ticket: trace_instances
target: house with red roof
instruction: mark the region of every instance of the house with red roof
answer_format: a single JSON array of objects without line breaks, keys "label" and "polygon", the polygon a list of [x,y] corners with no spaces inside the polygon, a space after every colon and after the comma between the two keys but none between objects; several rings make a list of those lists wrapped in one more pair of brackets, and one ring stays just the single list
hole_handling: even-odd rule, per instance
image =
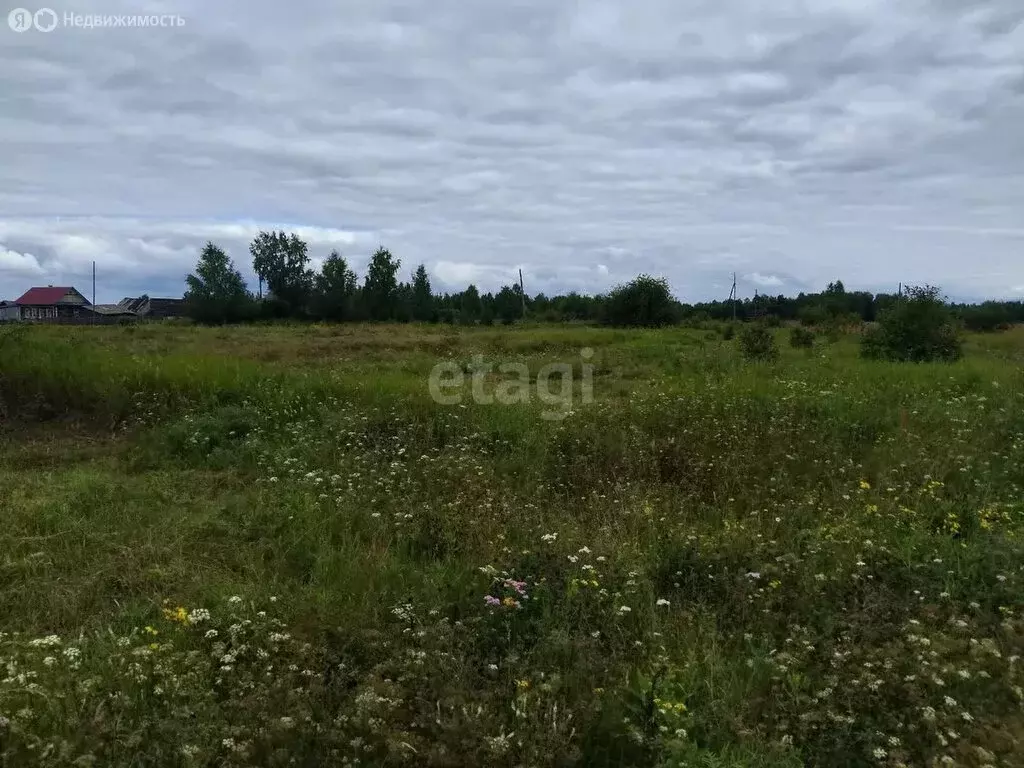
[{"label": "house with red roof", "polygon": [[14,302],[19,307],[22,320],[72,320],[91,316],[91,305],[87,298],[73,287],[48,287],[33,287]]},{"label": "house with red roof", "polygon": [[151,298],[147,295],[135,298],[128,297],[116,304],[92,304],[83,294],[73,287],[47,287],[32,287],[17,300],[0,302],[0,321],[17,321],[69,323],[111,324],[139,320],[153,320],[180,317],[184,314],[184,299]]}]

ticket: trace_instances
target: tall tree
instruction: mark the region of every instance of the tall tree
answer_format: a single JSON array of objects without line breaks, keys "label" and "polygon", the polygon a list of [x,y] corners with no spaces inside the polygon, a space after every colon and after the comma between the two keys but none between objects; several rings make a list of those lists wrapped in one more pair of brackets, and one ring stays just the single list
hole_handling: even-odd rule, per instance
[{"label": "tall tree", "polygon": [[356,273],[348,267],[347,261],[334,249],[323,265],[320,273],[315,276],[311,306],[314,315],[320,318],[337,321],[353,319],[355,314],[355,298],[358,287]]},{"label": "tall tree", "polygon": [[251,311],[252,299],[242,276],[224,251],[212,242],[208,242],[202,250],[194,272],[186,277],[187,290],[185,294],[186,313],[196,321],[208,323],[223,323],[246,319]]},{"label": "tall tree", "polygon": [[517,283],[515,286],[504,285],[493,298],[493,311],[498,320],[506,324],[510,324],[522,316],[523,299],[520,287]]},{"label": "tall tree", "polygon": [[363,287],[363,297],[370,320],[389,320],[396,318],[398,306],[398,288],[397,273],[401,263],[385,248],[379,247],[372,256]]},{"label": "tall tree", "polygon": [[283,231],[275,232],[260,231],[250,246],[254,272],[267,283],[268,289],[274,300],[281,303],[288,314],[297,315],[305,311],[313,285],[313,272],[307,268],[309,260],[307,244],[294,234],[286,235]]},{"label": "tall tree", "polygon": [[460,295],[460,319],[464,322],[474,322],[481,317],[483,310],[483,304],[478,289],[474,284],[470,284]]},{"label": "tall tree", "polygon": [[418,321],[430,321],[435,319],[436,313],[434,298],[432,294],[429,278],[424,265],[420,264],[412,275],[412,310],[413,318]]}]

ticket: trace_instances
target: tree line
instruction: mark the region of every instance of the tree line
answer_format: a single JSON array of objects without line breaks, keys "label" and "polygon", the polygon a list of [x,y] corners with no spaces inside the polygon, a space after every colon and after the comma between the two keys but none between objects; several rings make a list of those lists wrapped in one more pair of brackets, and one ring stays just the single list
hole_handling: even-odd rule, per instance
[{"label": "tree line", "polygon": [[[241,274],[225,251],[210,241],[203,247],[193,273],[186,276],[186,313],[196,321],[206,323],[228,323],[254,320],[297,319],[340,322],[353,321],[441,322],[467,324],[511,323],[524,318],[544,322],[577,322],[654,327],[680,323],[767,318],[778,321],[799,321],[808,326],[873,321],[902,297],[898,295],[847,291],[841,281],[830,283],[822,293],[801,293],[796,297],[760,295],[742,300],[682,303],[674,298],[665,279],[642,275],[603,294],[525,295],[519,284],[504,285],[496,292],[481,293],[474,284],[456,293],[434,293],[425,265],[416,266],[405,281],[400,278],[401,261],[383,246],[374,251],[362,280],[339,252],[333,250],[318,272],[310,268],[309,246],[294,233],[260,231],[249,246],[253,269],[259,283],[255,296]],[[951,307],[969,329],[986,331],[1024,321],[1024,302],[989,302],[973,305],[955,305]]]}]

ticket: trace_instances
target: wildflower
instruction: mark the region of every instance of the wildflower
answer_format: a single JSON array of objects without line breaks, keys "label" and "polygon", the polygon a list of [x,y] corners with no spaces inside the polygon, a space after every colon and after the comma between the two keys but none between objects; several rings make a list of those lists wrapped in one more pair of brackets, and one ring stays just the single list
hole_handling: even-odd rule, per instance
[{"label": "wildflower", "polygon": [[618,612],[621,614],[623,614],[631,612],[631,608],[629,606],[623,605],[619,607]]},{"label": "wildflower", "polygon": [[518,690],[523,691],[527,691],[530,687],[530,681],[526,679],[516,680],[516,685]]},{"label": "wildflower", "polygon": [[510,607],[519,608],[520,604],[519,602],[510,597],[506,597],[502,602],[503,606]]},{"label": "wildflower", "polygon": [[514,589],[519,595],[526,595],[526,582],[508,579],[504,581],[504,586]]},{"label": "wildflower", "polygon": [[28,643],[33,647],[51,647],[61,644],[60,638],[56,635],[49,635],[42,638],[34,639]]},{"label": "wildflower", "polygon": [[546,543],[554,543],[557,539],[558,533],[550,533],[542,535],[541,540]]},{"label": "wildflower", "polygon": [[196,608],[187,614],[187,622],[193,624],[198,624],[204,621],[209,620],[211,616],[208,610],[203,608]]},{"label": "wildflower", "polygon": [[870,490],[871,486],[867,480],[861,479],[859,483],[860,490]]},{"label": "wildflower", "polygon": [[184,624],[187,624],[189,620],[188,613],[182,605],[175,608],[163,608],[163,616],[168,620]]},{"label": "wildflower", "polygon": [[880,747],[876,747],[873,751],[873,755],[876,759],[880,760],[884,759],[887,755],[886,750]]},{"label": "wildflower", "polygon": [[214,629],[210,629],[203,635],[207,639],[213,639],[218,636],[218,632]]},{"label": "wildflower", "polygon": [[501,604],[501,602],[498,598],[491,595],[486,595],[484,598],[485,603],[490,606],[497,606]]},{"label": "wildflower", "polygon": [[159,634],[157,630],[151,626],[146,625],[144,629],[145,633],[156,636],[155,635]]},{"label": "wildflower", "polygon": [[670,601],[664,598],[659,598],[656,602],[656,606],[663,607],[667,607],[671,605]]},{"label": "wildflower", "polygon": [[237,604],[242,602],[242,598],[237,595],[235,595],[228,598],[228,602],[232,604]]},{"label": "wildflower", "polygon": [[52,656],[48,656],[43,659],[43,664],[46,666],[53,666],[56,662],[56,658]]}]

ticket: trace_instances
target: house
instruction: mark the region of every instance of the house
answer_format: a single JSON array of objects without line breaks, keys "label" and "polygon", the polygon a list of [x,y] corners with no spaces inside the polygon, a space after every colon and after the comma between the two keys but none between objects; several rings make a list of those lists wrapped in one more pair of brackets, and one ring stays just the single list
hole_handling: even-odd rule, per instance
[{"label": "house", "polygon": [[89,307],[88,311],[96,315],[98,320],[111,320],[138,319],[138,315],[126,307],[120,304],[94,304]]},{"label": "house", "polygon": [[4,300],[6,301],[0,301],[0,322],[11,321],[17,321],[21,319],[21,310],[16,302]]},{"label": "house", "polygon": [[140,317],[155,319],[178,317],[185,316],[185,303],[183,299],[158,298],[151,298],[146,295],[136,298],[125,297],[118,305],[125,307]]},{"label": "house", "polygon": [[75,287],[33,287],[14,302],[0,302],[0,320],[20,320],[65,323],[85,323],[112,324],[141,319],[158,319],[184,316],[184,299],[151,298],[146,295],[136,298],[126,297],[116,304],[92,304]]},{"label": "house", "polygon": [[67,321],[89,317],[91,304],[86,297],[73,287],[32,287],[15,302],[20,310],[20,319],[32,321],[38,320]]}]

